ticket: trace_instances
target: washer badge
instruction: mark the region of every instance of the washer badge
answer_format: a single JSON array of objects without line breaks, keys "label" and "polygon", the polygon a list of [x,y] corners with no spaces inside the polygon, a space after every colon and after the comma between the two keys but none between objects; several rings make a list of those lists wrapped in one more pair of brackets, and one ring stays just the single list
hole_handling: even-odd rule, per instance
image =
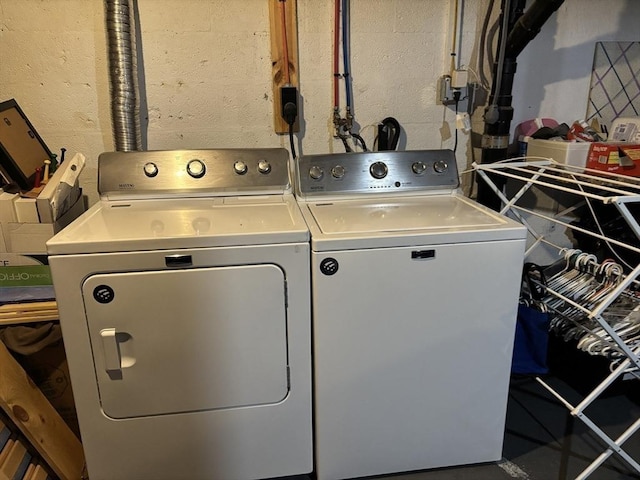
[{"label": "washer badge", "polygon": [[325,275],[329,276],[333,275],[338,271],[339,267],[338,261],[335,259],[330,257],[322,260],[320,264],[320,271]]}]

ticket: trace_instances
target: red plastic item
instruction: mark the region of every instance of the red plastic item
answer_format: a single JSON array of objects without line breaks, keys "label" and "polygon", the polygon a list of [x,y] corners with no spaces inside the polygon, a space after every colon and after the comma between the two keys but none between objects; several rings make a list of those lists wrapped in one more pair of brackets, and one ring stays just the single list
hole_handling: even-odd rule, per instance
[{"label": "red plastic item", "polygon": [[39,167],[35,169],[35,171],[34,188],[37,188],[41,186],[41,168]]}]

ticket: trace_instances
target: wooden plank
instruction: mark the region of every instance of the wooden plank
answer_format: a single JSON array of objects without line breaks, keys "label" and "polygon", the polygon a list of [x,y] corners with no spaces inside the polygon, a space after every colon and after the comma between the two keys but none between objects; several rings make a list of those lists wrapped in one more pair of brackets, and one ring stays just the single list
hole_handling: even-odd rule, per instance
[{"label": "wooden plank", "polygon": [[58,320],[59,316],[57,310],[53,311],[45,311],[32,314],[16,313],[11,314],[7,313],[0,314],[0,326],[41,322]]},{"label": "wooden plank", "polygon": [[[281,18],[281,7],[285,8],[287,48],[289,64],[289,84],[297,88],[299,86],[298,79],[298,42],[297,19],[297,0],[269,0],[270,33],[271,45],[273,107],[274,129],[277,134],[287,134],[290,128],[281,116],[281,88],[286,84],[284,37]],[[299,131],[299,123],[300,113],[293,127],[293,131]],[[300,112],[300,98],[298,98],[298,112]]]},{"label": "wooden plank", "polygon": [[26,312],[57,309],[57,301],[44,301],[42,302],[19,303],[0,305],[0,312],[11,312],[15,311]]},{"label": "wooden plank", "polygon": [[54,301],[49,301],[45,302],[40,302],[16,304],[8,304],[0,306],[0,326],[31,323],[58,320],[59,316],[57,308],[57,303]]},{"label": "wooden plank", "polygon": [[84,462],[84,456],[81,443],[18,363],[11,355],[4,344],[0,342],[0,396],[0,406],[7,414],[52,470],[63,480],[77,480],[82,477]]}]

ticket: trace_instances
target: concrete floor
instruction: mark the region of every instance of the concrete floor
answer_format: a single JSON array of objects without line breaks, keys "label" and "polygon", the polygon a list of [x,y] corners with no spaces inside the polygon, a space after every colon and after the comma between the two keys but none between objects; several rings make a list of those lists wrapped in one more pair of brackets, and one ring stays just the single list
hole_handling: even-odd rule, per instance
[{"label": "concrete floor", "polygon": [[[456,467],[379,477],[375,479],[414,480],[572,480],[605,450],[600,441],[580,420],[571,416],[566,408],[532,377],[513,377],[511,381],[502,461],[495,463],[462,467]],[[618,436],[640,416],[640,380],[632,380],[616,383],[584,412],[613,439]],[[550,375],[545,377],[545,381],[575,405],[603,378],[608,364],[601,358],[594,359],[582,357],[581,351],[575,359],[560,353]],[[592,480],[621,480],[640,479],[640,475],[634,474],[631,468],[614,454],[588,478]],[[624,449],[635,461],[640,462],[640,430],[622,445]],[[315,478],[304,476],[295,479],[302,480]]]}]

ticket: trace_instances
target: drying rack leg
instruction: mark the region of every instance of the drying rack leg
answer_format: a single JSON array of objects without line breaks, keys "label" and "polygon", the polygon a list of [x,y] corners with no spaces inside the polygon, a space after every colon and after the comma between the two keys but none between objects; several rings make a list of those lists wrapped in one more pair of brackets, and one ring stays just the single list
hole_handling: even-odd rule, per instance
[{"label": "drying rack leg", "polygon": [[607,450],[602,454],[583,471],[575,480],[584,480],[600,466],[611,454],[615,453],[631,467],[640,474],[640,465],[626,452],[622,449],[622,444],[636,432],[640,427],[640,418],[635,422],[619,437],[614,441],[591,420],[583,411],[594,399],[620,375],[625,371],[628,365],[623,362],[576,408],[550,386],[540,378],[536,376],[536,380],[547,390],[570,410],[571,415],[578,418],[608,446]]},{"label": "drying rack leg", "polygon": [[[575,480],[584,480],[590,475],[610,457],[614,452],[610,446],[605,452],[604,452],[585,469]],[[639,419],[613,442],[621,449],[622,444],[632,436],[640,427],[640,419]],[[636,462],[636,470],[640,472]]]}]

